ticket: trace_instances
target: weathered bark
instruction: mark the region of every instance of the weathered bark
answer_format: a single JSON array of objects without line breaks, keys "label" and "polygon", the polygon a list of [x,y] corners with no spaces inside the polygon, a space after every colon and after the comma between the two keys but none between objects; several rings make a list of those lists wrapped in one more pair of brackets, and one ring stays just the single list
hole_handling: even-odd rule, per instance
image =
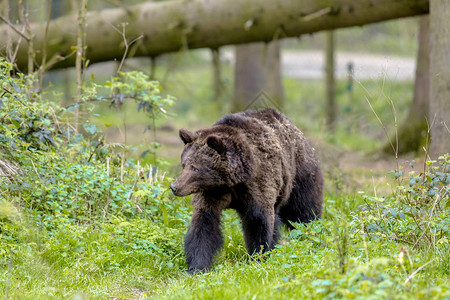
[{"label": "weathered bark", "polygon": [[[428,13],[428,0],[377,0],[365,1],[343,0],[294,0],[248,0],[244,1],[236,0],[175,0],[160,2],[147,2],[124,9],[118,8],[89,12],[86,19],[87,26],[86,41],[87,48],[86,57],[92,63],[116,59],[121,59],[124,49],[122,37],[113,27],[123,23],[128,23],[126,35],[131,40],[141,35],[145,37],[135,44],[134,56],[156,56],[160,54],[188,48],[217,48],[224,45],[247,43],[261,41],[270,41],[276,38],[291,37],[323,30],[360,25]],[[47,54],[49,58],[68,55],[73,52],[70,47],[76,46],[77,16],[73,14],[53,20],[49,29],[49,40],[47,44]],[[34,49],[40,49],[36,53],[36,62],[41,60],[45,24],[32,24],[33,40]],[[22,41],[16,63],[19,68],[24,70],[27,64],[26,43]],[[54,68],[74,66],[75,55],[53,66]],[[5,37],[8,25],[1,25],[0,36]],[[0,39],[0,50],[5,51],[6,39]],[[13,44],[16,45],[21,38],[17,35],[13,35]]]},{"label": "weathered bark", "polygon": [[431,157],[436,158],[440,155],[450,152],[450,57],[450,27],[448,23],[450,19],[450,1],[446,0],[430,0],[430,25],[431,47],[430,74],[430,112],[431,132]]},{"label": "weathered bark", "polygon": [[249,109],[253,109],[267,107],[273,107],[282,110],[284,99],[284,92],[281,80],[280,51],[280,46],[278,40],[270,43],[255,43],[236,46],[235,57],[235,70],[234,97],[231,106],[231,111],[235,112]]},{"label": "weathered bark", "polygon": [[326,125],[329,130],[334,131],[335,127],[336,115],[335,87],[335,77],[334,48],[334,31],[327,31],[326,36],[325,63],[326,61],[325,70],[326,98],[326,105],[325,109],[326,113]]},{"label": "weathered bark", "polygon": [[[428,133],[428,128],[427,119],[429,119],[429,101],[430,79],[430,49],[429,16],[423,16],[420,21],[418,39],[419,44],[416,62],[416,68],[414,92],[413,100],[408,114],[398,131],[398,154],[402,154],[417,151],[422,151],[422,147],[426,144],[426,139],[429,138]],[[394,136],[392,141],[383,148],[384,153],[394,154],[391,144],[396,146],[396,137]]]}]

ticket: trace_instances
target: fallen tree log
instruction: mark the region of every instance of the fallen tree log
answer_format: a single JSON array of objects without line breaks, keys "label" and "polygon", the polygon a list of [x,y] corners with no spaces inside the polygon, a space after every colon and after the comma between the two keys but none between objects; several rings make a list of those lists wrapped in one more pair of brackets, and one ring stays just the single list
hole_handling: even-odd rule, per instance
[{"label": "fallen tree log", "polygon": [[[429,0],[367,0],[363,1],[345,0],[245,0],[175,0],[160,2],[147,2],[126,8],[118,8],[87,12],[86,20],[87,28],[85,37],[86,47],[86,57],[92,63],[117,59],[121,59],[124,52],[124,44],[121,23],[127,23],[126,36],[129,41],[142,36],[130,49],[129,56],[149,56],[154,57],[164,53],[197,48],[217,48],[224,45],[247,43],[261,41],[270,41],[286,37],[294,37],[323,30],[355,26],[429,13]],[[63,60],[59,59],[72,53],[76,44],[77,16],[73,14],[52,20],[49,25],[47,44],[44,40],[46,23],[31,23],[32,40],[35,51],[35,62],[40,62],[45,44],[48,61],[60,61],[52,65],[53,69],[74,66],[75,54]],[[0,39],[0,52],[5,52],[9,36],[13,50],[19,43],[16,64],[24,72],[28,63],[27,42],[24,37],[13,31],[10,25],[4,23],[0,28],[0,36],[5,38]]]}]

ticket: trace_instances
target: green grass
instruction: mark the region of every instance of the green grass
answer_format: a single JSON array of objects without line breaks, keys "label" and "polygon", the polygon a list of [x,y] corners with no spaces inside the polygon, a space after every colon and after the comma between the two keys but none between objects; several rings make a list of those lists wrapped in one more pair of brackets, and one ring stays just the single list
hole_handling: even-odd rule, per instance
[{"label": "green grass", "polygon": [[[321,299],[343,298],[440,299],[450,296],[448,281],[450,277],[450,247],[439,244],[433,252],[413,249],[382,234],[376,234],[366,237],[361,234],[360,223],[362,216],[357,207],[365,203],[362,196],[344,195],[331,197],[329,194],[326,198],[324,218],[307,226],[299,225],[291,232],[284,231],[281,243],[269,256],[249,258],[245,251],[236,213],[226,213],[224,217],[224,248],[217,257],[212,270],[207,273],[190,276],[185,271],[182,250],[183,229],[165,231],[156,227],[150,222],[137,218],[126,221],[79,226],[61,223],[51,236],[47,236],[38,243],[24,244],[17,248],[9,272],[7,260],[0,268],[0,284],[4,293],[9,276],[9,299],[58,299],[62,298],[85,299],[131,298],[138,299],[149,297],[157,299],[300,299],[304,298]],[[136,234],[151,241],[148,236],[158,237],[154,241],[156,248],[171,245],[171,250],[144,253],[138,247]],[[342,244],[344,234],[347,240],[344,258],[339,248]],[[407,249],[401,263],[398,258],[403,249]],[[404,283],[412,273],[422,267],[408,282]],[[344,260],[345,269],[342,273],[341,259]],[[67,248],[68,242],[72,247]]]}]

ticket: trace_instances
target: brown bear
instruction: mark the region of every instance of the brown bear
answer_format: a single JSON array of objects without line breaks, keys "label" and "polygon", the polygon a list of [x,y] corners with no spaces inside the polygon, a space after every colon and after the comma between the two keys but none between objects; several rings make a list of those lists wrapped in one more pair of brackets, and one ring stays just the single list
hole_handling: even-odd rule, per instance
[{"label": "brown bear", "polygon": [[249,255],[260,251],[264,252],[274,248],[279,236],[278,230],[281,222],[292,228],[291,222],[308,222],[321,217],[323,197],[323,177],[315,150],[300,130],[284,115],[273,109],[265,109],[256,111],[252,110],[240,113],[226,115],[210,128],[200,130],[194,133],[181,128],[179,135],[185,146],[181,156],[182,173],[170,186],[174,194],[178,196],[194,195],[192,200],[193,214],[190,227],[185,238],[185,254],[190,273],[207,270],[211,267],[213,257],[222,245],[221,225],[220,220],[222,210],[229,208],[235,209],[241,219],[245,241]]}]

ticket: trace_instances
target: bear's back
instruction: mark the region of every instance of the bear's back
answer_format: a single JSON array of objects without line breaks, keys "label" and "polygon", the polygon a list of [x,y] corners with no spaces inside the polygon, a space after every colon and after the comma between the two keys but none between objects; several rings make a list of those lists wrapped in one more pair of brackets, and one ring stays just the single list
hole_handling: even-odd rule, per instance
[{"label": "bear's back", "polygon": [[284,123],[289,120],[282,114],[274,109],[270,108],[264,108],[266,109],[258,110],[249,110],[242,113],[242,115],[253,118],[257,119],[263,122],[267,125],[272,126],[280,122],[280,123]]},{"label": "bear's back", "polygon": [[225,125],[229,126],[249,132],[254,131],[261,131],[263,126],[268,126],[277,131],[279,128],[280,124],[287,124],[292,125],[290,121],[282,114],[275,110],[270,108],[259,110],[248,110],[244,112],[239,113],[231,114],[225,116],[213,125]]},{"label": "bear's back", "polygon": [[270,108],[259,110],[250,110],[243,112],[227,115],[215,123],[212,128],[231,127],[243,134],[245,142],[254,146],[253,149],[258,151],[264,153],[264,157],[282,156],[290,162],[294,161],[298,155],[302,155],[305,139],[303,133],[285,116],[282,113]]}]

